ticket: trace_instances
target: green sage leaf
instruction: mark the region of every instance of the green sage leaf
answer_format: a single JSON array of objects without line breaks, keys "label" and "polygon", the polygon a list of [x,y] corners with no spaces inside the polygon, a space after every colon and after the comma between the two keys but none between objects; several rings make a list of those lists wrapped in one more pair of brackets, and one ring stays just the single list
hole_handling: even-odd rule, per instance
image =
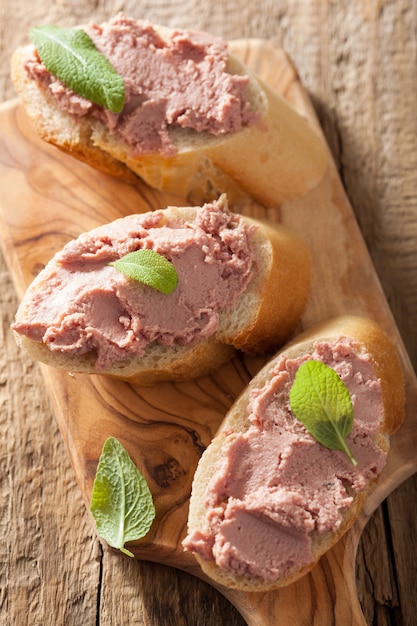
[{"label": "green sage leaf", "polygon": [[352,403],[348,389],[334,370],[320,361],[310,360],[303,363],[297,371],[294,382],[290,391],[290,406],[293,413],[303,424],[311,435],[321,444],[330,449],[341,450],[345,452],[353,464],[357,464],[347,444],[346,439],[352,428],[354,415]]},{"label": "green sage leaf", "polygon": [[178,283],[178,276],[174,265],[163,256],[151,249],[142,249],[127,254],[119,260],[109,263],[122,273],[128,277],[143,283],[165,294],[169,294],[174,291]]},{"label": "green sage leaf", "polygon": [[74,92],[92,102],[104,107],[114,113],[119,113],[123,109],[125,98],[124,80],[116,71],[108,60],[95,46],[92,40],[84,30],[75,28],[63,28],[53,25],[45,25],[30,29],[30,35],[46,68]]},{"label": "green sage leaf", "polygon": [[136,467],[126,450],[117,439],[110,437],[105,441],[96,472],[90,504],[90,510],[95,520],[98,535],[102,538],[111,546],[130,556],[135,556],[123,545],[129,541],[138,540],[147,534],[155,517],[155,510],[151,493],[145,478]]}]

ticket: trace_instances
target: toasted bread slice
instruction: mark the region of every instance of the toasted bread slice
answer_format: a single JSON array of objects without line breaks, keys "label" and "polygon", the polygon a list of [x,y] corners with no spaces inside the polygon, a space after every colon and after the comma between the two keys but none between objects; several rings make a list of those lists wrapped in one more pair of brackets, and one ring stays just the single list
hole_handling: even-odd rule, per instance
[{"label": "toasted bread slice", "polygon": [[[79,118],[59,108],[49,88],[31,79],[25,69],[26,61],[35,58],[35,48],[30,45],[16,49],[11,64],[13,81],[35,130],[41,138],[94,167],[130,180],[136,175],[154,188],[180,197],[197,204],[217,198],[223,191],[228,194],[230,204],[249,198],[254,198],[261,203],[274,206],[291,199],[303,195],[316,186],[323,177],[328,164],[328,156],[324,141],[308,121],[267,85],[236,57],[229,53],[226,65],[226,73],[249,76],[249,83],[246,94],[252,110],[259,114],[257,123],[243,126],[240,130],[217,136],[208,131],[198,131],[173,124],[169,127],[169,137],[176,150],[175,155],[167,156],[156,151],[134,156],[131,146],[90,113]],[[154,26],[155,31],[167,41],[172,31],[162,26]]]},{"label": "toasted bread slice", "polygon": [[[181,380],[193,378],[213,371],[229,359],[237,349],[250,353],[260,353],[275,350],[293,331],[308,300],[311,276],[311,255],[305,243],[281,225],[254,220],[228,212],[226,199],[223,195],[217,203],[206,204],[202,207],[170,207],[140,216],[134,215],[122,218],[106,226],[83,234],[75,243],[71,242],[51,260],[30,285],[17,312],[14,328],[17,341],[33,358],[53,366],[73,371],[103,374],[142,384],[151,384],[159,380]],[[222,306],[214,313],[219,317],[214,330],[208,335],[202,334],[196,343],[183,344],[182,338],[167,345],[157,340],[149,341],[142,356],[126,352],[120,360],[96,371],[97,352],[93,349],[83,354],[69,352],[63,347],[61,351],[39,337],[35,339],[28,320],[37,320],[37,304],[51,289],[51,278],[62,265],[62,256],[68,247],[91,240],[112,241],[111,254],[117,254],[116,233],[141,231],[143,220],[152,216],[154,227],[176,228],[180,223],[190,232],[207,207],[216,209],[215,215],[225,216],[228,221],[226,237],[230,235],[237,223],[242,223],[250,233],[249,242],[252,257],[250,273],[244,289],[234,301],[233,306]],[[202,265],[180,270],[179,285],[203,280]],[[74,281],[83,280],[84,260],[69,271],[64,280]],[[174,296],[160,294],[158,306],[168,310],[173,306]],[[55,315],[56,322],[50,321],[51,326],[63,323],[66,302],[63,298],[62,311]],[[87,306],[95,306],[101,296],[95,290]],[[215,231],[212,238],[214,247],[218,245],[219,234]],[[224,282],[230,282],[228,273]]]},{"label": "toasted bread slice", "polygon": [[[332,547],[353,524],[384,463],[389,447],[389,437],[403,421],[405,396],[402,368],[395,347],[376,322],[357,316],[341,316],[315,326],[303,333],[280,351],[254,378],[227,414],[218,432],[200,459],[193,483],[185,548],[194,553],[204,573],[220,585],[249,592],[270,590],[290,584],[311,570],[323,554]],[[355,469],[344,452],[330,450],[315,441],[291,412],[289,405],[289,390],[300,362],[312,358],[325,361],[323,355],[336,359],[334,367],[346,381],[354,406],[354,434],[350,443],[357,452],[358,465]],[[263,390],[272,388],[275,395],[272,401],[283,416],[284,427],[278,419],[275,428],[281,428],[280,438],[294,428],[295,443],[275,446],[267,416],[251,404],[251,400],[259,398],[264,412],[267,405]],[[311,475],[318,481],[315,490],[309,485]],[[292,450],[298,447],[301,456],[292,458]],[[272,448],[273,453],[264,458],[261,452]],[[292,463],[289,470],[281,469],[281,463]],[[249,440],[256,454],[247,453]],[[333,499],[321,501],[329,490]],[[242,501],[245,508],[244,516],[239,518]],[[299,530],[300,518],[308,525]],[[250,434],[264,438],[243,439]],[[275,382],[280,376],[284,382],[282,386]],[[310,458],[309,449],[315,454],[313,463]],[[333,488],[340,475],[340,482]]]}]

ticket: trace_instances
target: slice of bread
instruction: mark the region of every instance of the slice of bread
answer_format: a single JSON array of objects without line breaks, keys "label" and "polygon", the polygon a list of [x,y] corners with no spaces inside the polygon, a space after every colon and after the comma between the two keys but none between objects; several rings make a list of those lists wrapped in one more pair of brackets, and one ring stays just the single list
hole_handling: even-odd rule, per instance
[{"label": "slice of bread", "polygon": [[[358,489],[346,485],[347,495],[353,497],[350,505],[341,508],[341,518],[333,530],[318,532],[316,524],[307,535],[311,550],[311,561],[300,564],[296,559],[286,562],[277,576],[252,575],[254,570],[247,569],[247,565],[235,564],[238,560],[236,544],[230,546],[231,560],[226,564],[216,562],[216,541],[218,509],[228,505],[234,499],[244,497],[231,491],[231,475],[247,484],[258,484],[263,489],[266,479],[256,480],[256,475],[242,463],[242,454],[238,457],[239,469],[235,469],[228,456],[229,447],[240,433],[246,433],[252,425],[248,418],[250,397],[272,381],[272,370],[282,372],[287,366],[287,360],[309,357],[318,345],[336,341],[349,341],[349,351],[353,350],[372,366],[375,377],[380,380],[380,395],[383,412],[382,420],[376,433],[372,434],[372,449],[381,451],[383,460],[389,448],[389,437],[400,425],[403,419],[405,396],[402,368],[395,347],[377,323],[366,318],[351,316],[342,316],[322,323],[301,334],[285,347],[258,373],[234,404],[225,418],[218,432],[200,460],[194,479],[190,504],[187,538],[184,543],[185,548],[194,552],[203,572],[221,586],[247,591],[267,591],[287,585],[295,581],[312,569],[322,555],[333,546],[354,523],[366,497],[377,478],[373,476]],[[249,521],[246,526],[241,522],[239,541],[247,541],[256,546],[259,539]],[[290,422],[298,422],[289,409],[288,391],[284,390],[283,394],[275,397],[280,406],[290,413]],[[307,460],[307,474],[314,473],[321,464],[317,457],[313,468]],[[269,539],[266,543],[269,558],[274,544],[272,531]],[[309,500],[303,504],[309,512],[313,510],[313,517],[318,514]],[[319,455],[334,453],[317,443]],[[262,462],[261,457],[258,472],[271,464],[271,459]],[[231,523],[230,513],[221,518],[226,525]],[[374,405],[367,414],[366,419],[373,420]],[[266,507],[267,500],[263,491],[262,507]],[[325,492],[328,487],[321,482],[320,490]],[[291,535],[294,525],[284,531]],[[276,457],[283,451],[276,449]],[[214,525],[209,522],[210,517],[215,520]],[[329,463],[326,455],[323,465]],[[273,516],[269,514],[267,526]],[[277,524],[283,524],[280,517]],[[361,375],[353,370],[356,377]],[[293,470],[289,480],[293,480]],[[278,480],[278,488],[283,485]],[[297,428],[303,428],[299,422]],[[213,500],[213,488],[216,494]],[[255,495],[250,491],[251,499]],[[370,393],[367,386],[366,394]]]},{"label": "slice of bread", "polygon": [[[239,219],[255,229],[250,238],[250,246],[254,256],[250,281],[233,305],[220,310],[218,327],[215,333],[207,337],[203,337],[194,345],[161,345],[154,341],[147,344],[144,356],[134,356],[127,354],[125,358],[98,372],[94,366],[98,355],[93,351],[78,355],[64,352],[52,351],[41,341],[31,339],[25,331],[15,332],[17,342],[35,359],[56,367],[75,372],[99,373],[144,385],[152,384],[159,380],[185,380],[209,373],[231,358],[236,349],[255,354],[274,350],[285,341],[295,328],[308,300],[311,276],[311,255],[305,243],[281,225],[263,222],[230,213],[227,207],[226,199],[223,195],[216,205],[234,220]],[[58,265],[55,256],[34,280],[28,289],[17,311],[15,324],[22,325],[29,318],[31,302],[49,288],[48,279]],[[180,221],[187,224],[194,224],[201,207],[168,207],[160,212],[160,226]],[[128,216],[109,225],[110,229],[117,228],[118,232],[139,216]],[[164,295],[163,306],[170,307],[170,295]],[[81,236],[84,240],[96,232],[92,231]],[[186,275],[178,280],[188,280]],[[69,280],[78,278],[72,274]]]},{"label": "slice of bread", "polygon": [[[219,136],[173,125],[169,127],[170,140],[175,145],[176,154],[168,157],[156,152],[134,156],[129,145],[110,132],[105,125],[90,114],[78,118],[58,108],[55,100],[50,91],[30,78],[25,70],[25,62],[34,56],[35,48],[30,45],[16,49],[11,62],[12,77],[17,91],[36,132],[42,139],[98,169],[131,180],[138,176],[153,188],[172,194],[197,204],[217,198],[223,191],[228,194],[230,204],[252,198],[266,205],[275,206],[283,202],[305,194],[319,183],[327,169],[328,157],[324,141],[308,121],[267,85],[236,57],[229,53],[226,71],[231,74],[250,76],[247,97],[253,111],[260,112],[257,124],[245,126],[239,131]],[[153,26],[163,38],[171,31],[161,26]]]}]

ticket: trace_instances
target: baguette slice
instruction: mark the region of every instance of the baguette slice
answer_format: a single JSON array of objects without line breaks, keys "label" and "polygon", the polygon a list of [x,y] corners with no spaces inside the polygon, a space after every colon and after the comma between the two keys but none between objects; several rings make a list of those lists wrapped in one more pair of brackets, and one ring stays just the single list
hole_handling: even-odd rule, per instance
[{"label": "baguette slice", "polygon": [[[169,158],[157,152],[134,156],[128,144],[108,131],[107,127],[90,114],[78,118],[58,108],[56,102],[48,90],[29,78],[24,67],[26,61],[34,56],[35,48],[31,45],[16,49],[11,61],[11,73],[17,91],[36,132],[42,139],[98,169],[131,180],[138,176],[153,188],[175,195],[197,204],[217,198],[223,192],[227,192],[230,204],[252,198],[266,205],[274,206],[291,199],[303,195],[316,186],[323,177],[328,163],[327,151],[323,140],[309,122],[233,55],[229,52],[226,70],[229,74],[246,75],[250,78],[247,94],[252,109],[260,113],[259,121],[255,125],[245,126],[237,132],[216,136],[206,131],[200,132],[171,125],[169,135],[178,152]],[[162,26],[153,26],[162,37],[167,37],[171,30]]]},{"label": "baguette slice", "polygon": [[[311,561],[300,565],[296,558],[275,577],[257,576],[247,570],[243,571],[234,564],[233,568],[216,563],[210,550],[214,536],[206,516],[216,514],[216,507],[222,506],[222,502],[213,501],[208,488],[209,484],[219,491],[219,500],[230,498],[221,489],[230,489],[231,474],[225,451],[239,433],[246,433],[250,426],[248,418],[248,403],[251,393],[264,387],[271,379],[271,371],[285,359],[294,359],[310,355],[317,344],[347,338],[355,344],[358,354],[364,354],[380,381],[383,411],[383,417],[378,430],[373,436],[376,447],[384,454],[389,450],[389,437],[400,425],[403,419],[405,396],[402,368],[395,348],[376,322],[365,318],[353,316],[340,316],[315,326],[298,336],[275,356],[255,377],[234,404],[225,418],[217,434],[201,457],[193,482],[188,523],[188,534],[184,544],[185,549],[195,552],[195,556],[205,574],[221,586],[247,591],[266,591],[285,586],[295,581],[312,569],[322,555],[335,544],[356,520],[365,499],[376,479],[372,478],[364,490],[354,490],[348,486],[346,494],[352,496],[351,504],[342,510],[340,525],[332,531],[318,532],[315,527],[308,535],[311,540]],[[250,545],[257,545],[258,536],[253,531],[253,527],[249,521],[246,526],[242,523],[240,532]],[[256,482],[252,473],[244,474],[246,466],[240,465],[233,475],[248,484]],[[268,559],[273,548],[273,534],[266,545]],[[313,465],[308,464],[307,474],[321,464],[317,460]],[[288,391],[279,400],[281,406],[288,402]],[[228,468],[220,475],[215,473],[221,466]],[[319,455],[328,449],[316,443],[321,449]],[[263,468],[271,463],[269,459],[263,462]],[[204,536],[204,548],[198,545],[202,540]],[[258,479],[263,489],[263,479]],[[261,500],[263,508],[267,500]],[[291,527],[286,531],[291,535]],[[231,552],[233,560],[233,541]],[[337,451],[336,455],[345,454]]]},{"label": "baguette slice", "polygon": [[[16,324],[24,324],[30,317],[29,307],[32,300],[48,289],[48,278],[57,266],[56,256],[51,260],[30,285],[17,311],[14,327],[16,340],[33,358],[49,365],[74,372],[99,373],[148,386],[160,380],[185,380],[201,376],[213,371],[232,357],[237,349],[250,353],[261,353],[277,349],[293,331],[305,307],[309,294],[311,275],[311,254],[305,243],[281,225],[242,217],[228,211],[226,198],[222,195],[217,204],[218,208],[231,216],[231,220],[240,219],[255,230],[249,239],[254,258],[250,281],[233,305],[219,310],[219,322],[216,332],[210,336],[201,338],[195,345],[161,345],[154,341],[147,345],[143,356],[130,355],[98,372],[95,367],[97,356],[95,350],[79,355],[52,351],[41,341],[33,341],[25,331],[16,332]],[[169,207],[160,211],[160,226],[180,220],[192,226],[201,207]],[[128,216],[110,224],[119,230],[138,216]],[[170,308],[170,296],[164,295],[162,306]],[[96,231],[81,235],[84,239]]]}]

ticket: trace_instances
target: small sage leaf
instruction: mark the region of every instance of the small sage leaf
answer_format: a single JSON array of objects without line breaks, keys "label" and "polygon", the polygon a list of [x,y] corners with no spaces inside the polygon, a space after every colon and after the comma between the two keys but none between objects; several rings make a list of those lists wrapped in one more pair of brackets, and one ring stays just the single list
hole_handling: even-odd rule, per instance
[{"label": "small sage leaf", "polygon": [[135,556],[123,545],[128,541],[138,540],[147,534],[155,517],[155,510],[151,493],[145,478],[136,467],[126,450],[117,439],[110,437],[105,441],[96,472],[90,504],[90,510],[95,520],[98,535],[102,538],[111,546],[130,556]]},{"label": "small sage leaf", "polygon": [[45,25],[30,29],[30,35],[46,68],[74,92],[92,102],[104,107],[114,113],[120,113],[124,106],[125,96],[124,80],[116,71],[108,60],[95,46],[92,40],[84,30],[75,28],[63,28],[53,25]]},{"label": "small sage leaf", "polygon": [[169,294],[174,291],[178,283],[178,276],[174,265],[163,256],[151,249],[142,249],[127,254],[119,260],[109,263],[122,273],[128,277],[143,283],[165,294]]},{"label": "small sage leaf", "polygon": [[290,407],[296,418],[300,420],[312,436],[321,444],[328,448],[345,452],[353,464],[358,465],[347,444],[346,439],[351,431],[354,417],[352,404],[348,389],[334,370],[320,361],[310,360],[303,363],[297,371],[294,382],[290,391]]}]

